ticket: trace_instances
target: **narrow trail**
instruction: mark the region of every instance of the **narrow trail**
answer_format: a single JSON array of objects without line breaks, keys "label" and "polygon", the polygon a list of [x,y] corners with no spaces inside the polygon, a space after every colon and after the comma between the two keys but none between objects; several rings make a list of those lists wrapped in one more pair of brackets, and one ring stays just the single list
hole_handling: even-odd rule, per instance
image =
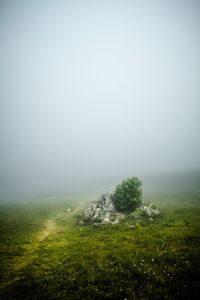
[{"label": "narrow trail", "polygon": [[57,224],[56,223],[53,219],[50,219],[45,222],[45,228],[40,232],[39,233],[37,237],[36,238],[37,241],[39,242],[43,241],[46,237],[55,232],[57,228]]},{"label": "narrow trail", "polygon": [[57,225],[55,221],[52,219],[47,219],[44,224],[44,228],[37,233],[34,238],[30,246],[26,249],[25,250],[22,257],[15,259],[17,260],[13,262],[13,270],[18,271],[19,271],[24,268],[32,262],[35,257],[35,254],[39,247],[41,242],[50,235],[55,233],[57,229]]},{"label": "narrow trail", "polygon": [[17,280],[21,277],[23,273],[23,269],[24,269],[33,262],[33,261],[37,256],[37,250],[38,250],[40,246],[42,241],[43,241],[49,236],[56,233],[58,228],[58,227],[54,219],[49,219],[44,222],[43,227],[33,238],[30,244],[28,244],[26,248],[23,252],[23,255],[21,256],[14,257],[14,258],[11,265],[12,267],[9,272],[9,274],[5,275],[5,281],[1,284],[1,288],[3,288],[11,284],[12,284],[12,282]]},{"label": "narrow trail", "polygon": [[[44,224],[44,228],[37,233],[34,238],[29,248],[28,248],[24,251],[23,256],[17,259],[13,264],[13,269],[18,271],[24,268],[32,262],[35,257],[34,253],[35,254],[40,246],[40,243],[46,239],[48,237],[58,232],[60,229],[55,220],[58,216],[58,215],[57,214],[54,218],[46,220]],[[68,214],[68,219],[71,220],[75,214],[76,215],[82,209],[85,203],[81,202],[73,211]],[[62,218],[62,214],[58,217]]]},{"label": "narrow trail", "polygon": [[[62,213],[57,215],[52,218],[48,219],[43,223],[42,228],[42,229],[33,236],[32,239],[29,244],[26,245],[21,256],[15,256],[13,259],[11,266],[12,266],[8,273],[5,277],[5,281],[1,284],[1,288],[3,288],[9,285],[14,281],[19,280],[22,276],[23,278],[23,270],[27,267],[32,264],[34,260],[37,260],[37,252],[40,247],[42,242],[47,238],[50,237],[55,234],[59,233],[60,230],[63,230],[56,220],[62,219],[65,218],[66,220],[66,213],[62,211]],[[67,214],[67,217],[69,221],[84,208],[85,204],[83,200],[77,207]],[[65,231],[68,227],[68,230],[70,230],[70,223],[69,226],[65,227]]]}]

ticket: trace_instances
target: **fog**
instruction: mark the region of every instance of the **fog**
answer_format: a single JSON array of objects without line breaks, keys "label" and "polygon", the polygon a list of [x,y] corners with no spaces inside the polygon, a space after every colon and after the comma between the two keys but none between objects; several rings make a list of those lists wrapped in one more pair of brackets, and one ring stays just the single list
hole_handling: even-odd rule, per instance
[{"label": "fog", "polygon": [[200,39],[200,2],[195,0],[143,1],[94,1],[8,1],[0,1],[0,65],[0,200],[61,194],[80,193],[89,188],[93,189],[97,186],[113,184],[118,180],[131,176],[143,177],[147,174],[154,174],[196,170],[200,168],[200,126],[199,117],[200,105],[199,98],[200,80],[199,63]]}]

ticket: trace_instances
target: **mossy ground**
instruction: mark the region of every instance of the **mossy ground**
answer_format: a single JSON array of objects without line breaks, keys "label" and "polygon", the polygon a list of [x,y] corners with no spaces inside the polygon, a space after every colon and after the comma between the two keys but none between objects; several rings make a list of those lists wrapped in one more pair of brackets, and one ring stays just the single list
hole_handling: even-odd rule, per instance
[{"label": "mossy ground", "polygon": [[[1,272],[0,299],[7,299],[97,299],[198,299],[200,291],[200,200],[192,199],[160,199],[152,201],[161,209],[162,213],[153,223],[144,222],[137,225],[133,228],[129,228],[134,222],[131,216],[118,225],[107,225],[99,227],[83,226],[78,224],[79,214],[85,202],[81,199],[74,201],[53,201],[20,205],[1,205],[0,222],[0,251],[1,263],[0,268]],[[66,211],[69,207],[73,209],[70,213]]]}]

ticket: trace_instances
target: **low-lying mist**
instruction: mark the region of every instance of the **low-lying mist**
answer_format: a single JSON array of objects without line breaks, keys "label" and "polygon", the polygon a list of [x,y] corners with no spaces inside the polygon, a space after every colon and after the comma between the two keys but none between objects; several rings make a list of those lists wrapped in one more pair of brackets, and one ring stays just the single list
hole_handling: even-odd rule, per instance
[{"label": "low-lying mist", "polygon": [[[71,185],[67,182],[61,181],[56,186],[55,182],[49,185],[49,182],[42,182],[41,184],[29,182],[2,182],[1,191],[1,202],[31,201],[33,200],[38,201],[42,199],[54,199],[54,201],[61,199],[73,198],[78,196],[93,197],[94,200],[104,193],[112,192],[117,184],[128,177],[118,175],[120,176],[92,178],[80,181]],[[200,170],[193,171],[185,171],[169,173],[146,174],[139,176],[142,182],[143,196],[144,200],[175,198],[191,198],[200,199]]]},{"label": "low-lying mist", "polygon": [[[95,192],[109,189],[127,177],[136,176],[144,181],[144,192],[166,190],[168,182],[172,182],[168,188],[170,194],[172,186],[176,186],[173,175],[166,176],[160,175],[200,169],[199,102],[199,32],[200,24],[198,1],[178,1],[172,1],[141,1],[116,1],[70,1],[48,2],[1,1],[0,6],[1,73],[0,92],[0,201],[4,201]],[[177,189],[182,190],[182,185],[192,192],[193,180],[189,174],[189,185],[177,183]],[[156,174],[153,181],[151,174]]]}]

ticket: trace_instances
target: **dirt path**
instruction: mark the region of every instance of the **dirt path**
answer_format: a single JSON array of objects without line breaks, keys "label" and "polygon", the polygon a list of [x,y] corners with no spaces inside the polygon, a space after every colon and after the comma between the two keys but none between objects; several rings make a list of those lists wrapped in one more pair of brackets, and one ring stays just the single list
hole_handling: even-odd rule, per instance
[{"label": "dirt path", "polygon": [[27,245],[25,250],[24,251],[22,256],[18,256],[14,258],[11,265],[12,267],[9,271],[9,273],[5,274],[5,281],[1,284],[1,288],[4,288],[9,285],[16,280],[18,280],[22,275],[23,277],[23,269],[25,268],[33,262],[33,260],[37,258],[37,251],[39,248],[42,241],[43,241],[49,236],[56,233],[58,228],[58,227],[54,219],[49,219],[45,221],[44,226],[33,238],[30,244]]},{"label": "dirt path", "polygon": [[[37,260],[37,252],[40,247],[42,242],[47,238],[57,233],[61,230],[60,226],[57,224],[56,219],[61,219],[66,218],[66,212],[62,212],[61,214],[57,215],[50,219],[48,219],[44,222],[41,230],[33,236],[31,241],[25,245],[24,251],[23,251],[22,255],[14,257],[12,262],[11,264],[11,268],[5,277],[5,280],[1,287],[5,287],[9,285],[14,281],[20,279],[21,276],[23,276],[23,270],[28,266],[32,264],[34,260]],[[70,220],[78,213],[84,208],[85,203],[81,202],[76,208],[69,213],[67,215],[68,220]],[[70,224],[68,227],[70,231]],[[66,231],[66,226],[65,229]]]},{"label": "dirt path", "polygon": [[[35,258],[35,254],[40,246],[40,243],[45,240],[48,236],[52,235],[59,231],[59,227],[54,219],[54,218],[58,217],[58,216],[57,216],[52,219],[49,219],[45,221],[43,229],[42,229],[37,233],[29,246],[25,250],[23,254],[23,256],[18,257],[14,260],[12,265],[14,270],[18,272],[27,266],[32,263],[33,259]],[[78,207],[73,210],[72,212],[68,214],[68,219],[70,220],[75,215],[83,208],[85,202],[81,202]],[[62,218],[62,213],[59,217]]]},{"label": "dirt path", "polygon": [[41,230],[39,232],[34,238],[32,242],[28,248],[24,251],[23,256],[16,260],[13,264],[13,269],[18,271],[30,264],[35,257],[34,255],[36,251],[37,251],[39,247],[41,242],[50,235],[56,232],[57,227],[56,222],[52,219],[48,219],[44,224],[44,228]]},{"label": "dirt path", "polygon": [[45,228],[40,232],[39,233],[37,237],[36,236],[36,241],[40,242],[44,240],[45,238],[51,234],[55,233],[55,232],[57,228],[57,226],[54,220],[52,219],[50,219],[46,221],[44,225],[45,225]]}]

